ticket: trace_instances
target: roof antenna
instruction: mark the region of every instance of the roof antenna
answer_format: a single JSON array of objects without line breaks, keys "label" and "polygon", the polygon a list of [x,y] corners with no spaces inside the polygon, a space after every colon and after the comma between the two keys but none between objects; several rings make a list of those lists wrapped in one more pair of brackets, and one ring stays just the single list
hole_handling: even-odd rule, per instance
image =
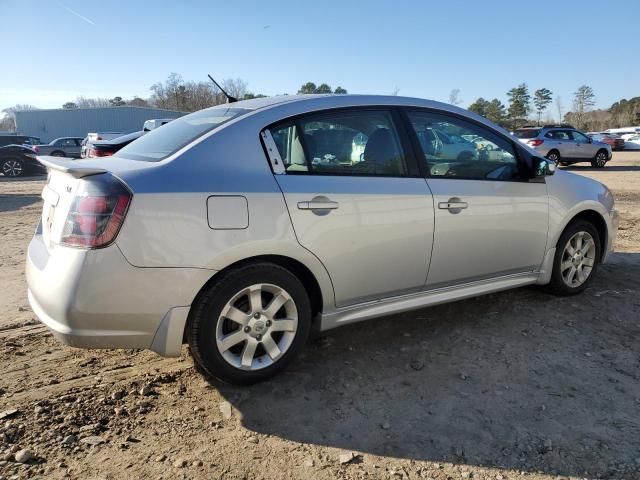
[{"label": "roof antenna", "polygon": [[229,95],[213,78],[209,73],[208,75],[209,79],[214,83],[216,87],[220,90],[227,99],[227,103],[233,103],[238,101],[238,99],[234,97]]}]

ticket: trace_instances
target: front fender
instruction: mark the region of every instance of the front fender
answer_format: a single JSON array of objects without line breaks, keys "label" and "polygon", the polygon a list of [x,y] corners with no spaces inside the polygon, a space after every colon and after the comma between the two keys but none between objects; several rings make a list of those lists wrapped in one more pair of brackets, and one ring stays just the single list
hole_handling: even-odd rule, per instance
[{"label": "front fender", "polygon": [[568,224],[579,214],[586,211],[594,211],[603,219],[607,229],[606,242],[603,258],[611,250],[617,229],[613,195],[605,185],[592,179],[560,170],[556,174],[547,178],[549,201],[549,231],[547,249],[555,248],[560,236]]}]

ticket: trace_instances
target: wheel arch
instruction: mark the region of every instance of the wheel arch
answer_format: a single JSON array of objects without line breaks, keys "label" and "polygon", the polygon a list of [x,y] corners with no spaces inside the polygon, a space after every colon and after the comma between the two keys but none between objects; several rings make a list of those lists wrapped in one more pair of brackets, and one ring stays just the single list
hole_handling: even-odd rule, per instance
[{"label": "wheel arch", "polygon": [[[314,322],[323,311],[323,296],[321,287],[317,279],[310,269],[300,261],[293,258],[282,255],[272,254],[265,254],[242,259],[232,263],[216,273],[203,285],[194,298],[191,304],[192,306],[198,302],[201,297],[211,286],[217,282],[222,274],[246,265],[264,262],[272,263],[288,270],[296,276],[302,283],[309,296],[312,310],[312,318]],[[190,323],[191,311],[187,320],[187,325]]]},{"label": "wheel arch", "polygon": [[579,212],[572,217],[570,221],[566,224],[562,230],[564,232],[569,225],[579,220],[583,220],[592,224],[598,232],[601,250],[599,260],[601,261],[605,254],[607,246],[608,230],[606,221],[600,213],[591,209],[587,209]]},{"label": "wheel arch", "polygon": [[554,147],[549,150],[545,156],[547,159],[551,153],[555,152],[558,156],[560,158],[562,158],[562,156],[557,148]]}]

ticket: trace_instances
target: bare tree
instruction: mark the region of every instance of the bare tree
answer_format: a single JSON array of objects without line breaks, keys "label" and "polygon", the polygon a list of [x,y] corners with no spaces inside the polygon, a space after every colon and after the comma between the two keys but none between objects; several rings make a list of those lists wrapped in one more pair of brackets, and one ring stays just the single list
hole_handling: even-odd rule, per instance
[{"label": "bare tree", "polygon": [[2,110],[4,117],[0,121],[0,130],[5,131],[16,131],[15,112],[19,111],[32,110],[37,110],[38,108],[32,105],[28,104],[17,104],[12,107],[6,108]]},{"label": "bare tree", "polygon": [[397,85],[391,93],[392,96],[398,96],[400,90],[398,86]]},{"label": "bare tree", "polygon": [[92,108],[111,107],[112,105],[109,99],[105,98],[87,98],[82,96],[78,96],[74,102],[79,108]]},{"label": "bare tree", "polygon": [[556,106],[558,113],[558,123],[560,123],[563,121],[563,117],[564,109],[561,96],[556,96],[555,100]]},{"label": "bare tree", "polygon": [[449,103],[456,106],[464,102],[459,98],[460,93],[460,89],[454,88],[456,89],[452,89],[449,95]]},{"label": "bare tree", "polygon": [[242,99],[248,92],[247,88],[248,84],[243,80],[239,78],[229,78],[222,81],[222,86],[227,93],[232,96],[238,99]]}]

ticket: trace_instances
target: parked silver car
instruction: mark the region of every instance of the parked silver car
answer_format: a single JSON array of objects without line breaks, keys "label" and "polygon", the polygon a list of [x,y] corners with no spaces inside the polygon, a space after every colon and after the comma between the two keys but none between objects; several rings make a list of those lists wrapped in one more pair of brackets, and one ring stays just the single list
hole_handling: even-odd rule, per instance
[{"label": "parked silver car", "polygon": [[76,158],[80,158],[81,148],[81,144],[84,138],[78,137],[64,137],[55,139],[48,144],[33,146],[33,150],[39,155],[47,156],[48,155],[52,156]]},{"label": "parked silver car", "polygon": [[[168,356],[178,356],[185,338],[197,363],[206,372],[225,381],[246,384],[266,379],[280,370],[300,351],[312,329],[326,330],[349,323],[525,285],[545,285],[559,295],[583,292],[612,250],[619,220],[610,191],[599,182],[562,171],[486,119],[451,105],[397,96],[305,95],[256,99],[214,107],[179,118],[131,143],[112,157],[72,161],[48,157],[39,158],[49,169],[41,223],[29,245],[27,265],[28,297],[36,315],[65,344],[91,348],[146,348]],[[420,141],[431,128],[459,138],[474,138],[465,148],[477,148],[469,157]]]},{"label": "parked silver car", "polygon": [[514,135],[523,143],[535,149],[542,155],[560,165],[568,165],[583,162],[590,162],[594,168],[603,168],[612,156],[612,149],[610,145],[593,139],[569,125],[548,125],[541,127],[527,127],[515,130]]}]

